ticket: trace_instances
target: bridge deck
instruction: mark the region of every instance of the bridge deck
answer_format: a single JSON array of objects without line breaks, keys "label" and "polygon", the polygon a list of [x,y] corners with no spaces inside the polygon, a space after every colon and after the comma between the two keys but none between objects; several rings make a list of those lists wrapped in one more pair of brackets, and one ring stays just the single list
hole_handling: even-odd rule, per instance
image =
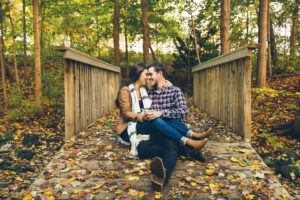
[{"label": "bridge deck", "polygon": [[220,123],[194,108],[188,120],[188,124],[193,129],[203,129],[204,125],[213,127],[214,132],[209,141],[203,150],[206,159],[205,163],[183,157],[179,159],[169,183],[164,189],[162,193],[154,193],[150,186],[148,166],[150,161],[146,160],[135,159],[129,156],[129,148],[116,142],[115,134],[110,126],[110,120],[114,121],[115,114],[111,114],[89,126],[88,130],[81,132],[78,137],[67,142],[42,173],[34,182],[30,188],[31,194],[35,197],[39,196],[43,199],[50,196],[60,199],[140,199],[152,199],[156,198],[167,199],[248,199],[260,197],[262,199],[292,199],[270,170],[262,161],[250,144],[243,141]]}]

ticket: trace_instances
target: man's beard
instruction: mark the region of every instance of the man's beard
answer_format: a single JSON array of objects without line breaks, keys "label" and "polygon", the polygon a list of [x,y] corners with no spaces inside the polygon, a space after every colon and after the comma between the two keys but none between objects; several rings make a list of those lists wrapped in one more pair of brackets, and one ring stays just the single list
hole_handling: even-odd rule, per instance
[{"label": "man's beard", "polygon": [[146,80],[146,81],[145,85],[147,89],[152,89],[151,81],[150,80]]}]

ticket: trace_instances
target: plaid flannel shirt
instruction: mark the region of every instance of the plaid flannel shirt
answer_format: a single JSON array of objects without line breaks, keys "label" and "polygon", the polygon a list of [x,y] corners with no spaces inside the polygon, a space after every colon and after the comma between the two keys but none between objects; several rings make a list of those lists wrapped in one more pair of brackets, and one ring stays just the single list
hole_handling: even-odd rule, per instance
[{"label": "plaid flannel shirt", "polygon": [[184,121],[184,118],[187,116],[188,112],[188,108],[183,94],[180,88],[174,86],[170,87],[165,87],[163,86],[159,92],[153,89],[148,90],[148,95],[149,97],[152,101],[151,109],[159,111],[163,112],[162,113],[162,117],[166,118],[177,119],[180,121]]}]

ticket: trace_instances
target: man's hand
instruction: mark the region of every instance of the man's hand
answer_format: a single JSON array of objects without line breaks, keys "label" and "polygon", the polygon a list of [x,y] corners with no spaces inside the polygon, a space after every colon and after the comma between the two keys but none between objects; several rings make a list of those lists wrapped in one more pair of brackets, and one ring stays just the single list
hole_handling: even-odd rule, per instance
[{"label": "man's hand", "polygon": [[174,85],[168,80],[166,80],[164,84],[163,85],[163,86],[169,88],[167,87],[172,87]]},{"label": "man's hand", "polygon": [[149,111],[145,111],[144,116],[144,120],[149,120],[147,121],[153,120],[162,116],[162,112],[154,110],[147,110]]}]

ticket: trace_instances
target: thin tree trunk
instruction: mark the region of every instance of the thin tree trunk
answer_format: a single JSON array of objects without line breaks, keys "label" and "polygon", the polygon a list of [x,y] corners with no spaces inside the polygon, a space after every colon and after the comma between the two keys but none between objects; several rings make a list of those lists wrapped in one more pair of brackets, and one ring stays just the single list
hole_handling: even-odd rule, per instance
[{"label": "thin tree trunk", "polygon": [[155,51],[154,53],[152,46],[150,44],[149,47],[150,48],[153,59],[156,63],[157,60],[155,55]]},{"label": "thin tree trunk", "polygon": [[230,31],[229,33],[230,15],[231,10],[230,7],[230,0],[221,0],[221,25],[220,29],[221,47],[221,54],[229,53],[230,51]]},{"label": "thin tree trunk", "polygon": [[247,13],[246,17],[247,15],[246,20],[246,41],[248,45],[249,43],[249,7],[247,4]]},{"label": "thin tree trunk", "polygon": [[40,52],[39,25],[39,13],[38,15],[39,8],[38,10],[39,4],[39,0],[33,0],[33,14],[34,22],[33,20],[34,34],[34,47],[35,65],[35,87],[36,99],[36,103],[39,108],[41,108],[41,98],[42,94],[41,83],[41,63]]},{"label": "thin tree trunk", "polygon": [[[127,30],[127,19],[126,12],[125,10],[124,19],[124,26],[125,42],[125,55],[126,65],[126,69],[125,67],[126,71],[125,73],[126,75],[127,78],[129,74],[129,62],[128,47],[128,37],[127,33],[128,35]],[[126,8],[125,9],[126,11]]]},{"label": "thin tree trunk", "polygon": [[[2,46],[2,42],[0,42],[0,57],[1,71],[2,83],[3,91],[3,95],[5,106],[6,109],[8,105],[7,95],[6,86],[6,72],[5,67],[3,54],[2,49],[3,51]],[[1,19],[2,17],[2,13],[0,13],[1,15]]]},{"label": "thin tree trunk", "polygon": [[199,65],[200,64],[201,64],[199,53],[198,46],[197,37],[195,28],[194,23],[193,14],[191,6],[191,0],[189,0],[189,8],[191,19],[192,26],[194,38],[196,52]]},{"label": "thin tree trunk", "polygon": [[270,37],[271,39],[270,34],[270,28],[271,22],[270,17],[271,19],[270,12],[270,0],[268,0],[267,16],[267,29],[268,45],[268,63],[267,61],[269,73],[269,78],[272,78],[272,69],[271,54],[271,46]]},{"label": "thin tree trunk", "polygon": [[142,12],[142,22],[143,40],[143,54],[144,64],[147,65],[148,65],[150,61],[149,50],[150,43],[149,32],[148,15],[148,9],[147,0],[141,0]]},{"label": "thin tree trunk", "polygon": [[272,23],[272,19],[270,17],[270,40],[271,48],[272,60],[273,66],[276,68],[277,67],[278,59],[276,46],[276,42],[274,32]]},{"label": "thin tree trunk", "polygon": [[97,14],[96,16],[96,20],[97,34],[97,39],[98,45],[97,43],[98,49],[98,59],[101,59],[101,43],[100,39],[99,26],[99,20]]},{"label": "thin tree trunk", "polygon": [[17,85],[19,91],[20,93],[19,78],[17,65],[16,54],[16,49],[15,38],[15,34],[14,25],[12,17],[11,10],[9,3],[8,1],[7,6],[7,7],[9,11],[9,18],[11,26],[12,35],[13,47],[13,59],[14,65],[15,77]]},{"label": "thin tree trunk", "polygon": [[120,52],[119,35],[119,17],[120,13],[119,6],[119,0],[114,0],[114,10],[113,29],[114,46],[115,64],[116,66],[120,66]]},{"label": "thin tree trunk", "polygon": [[298,26],[299,4],[299,0],[295,0],[295,5],[292,16],[292,25],[291,29],[290,44],[290,55],[291,65],[295,65],[297,63],[295,63],[297,47],[296,45],[297,43],[297,34]]},{"label": "thin tree trunk", "polygon": [[73,47],[73,43],[74,39],[72,32],[70,28],[70,20],[71,22],[69,11],[69,6],[67,0],[64,0],[64,1],[66,8],[65,12],[66,26],[67,24],[66,29],[66,35],[69,36],[70,42],[70,47]]},{"label": "thin tree trunk", "polygon": [[25,0],[23,0],[23,46],[24,56],[23,54],[24,70],[27,64],[27,43],[26,39],[27,41],[26,34],[26,4]]},{"label": "thin tree trunk", "polygon": [[45,60],[44,55],[44,27],[45,11],[45,6],[44,1],[41,1],[40,6],[41,19],[40,26],[41,27],[40,30],[41,34],[40,32],[40,39],[41,55],[41,69],[44,70],[45,70],[44,67],[44,58]]},{"label": "thin tree trunk", "polygon": [[257,70],[257,87],[260,88],[265,87],[266,85],[266,52],[267,32],[267,8],[268,2],[265,0],[260,0],[259,7],[259,41],[260,47],[258,51]]}]

